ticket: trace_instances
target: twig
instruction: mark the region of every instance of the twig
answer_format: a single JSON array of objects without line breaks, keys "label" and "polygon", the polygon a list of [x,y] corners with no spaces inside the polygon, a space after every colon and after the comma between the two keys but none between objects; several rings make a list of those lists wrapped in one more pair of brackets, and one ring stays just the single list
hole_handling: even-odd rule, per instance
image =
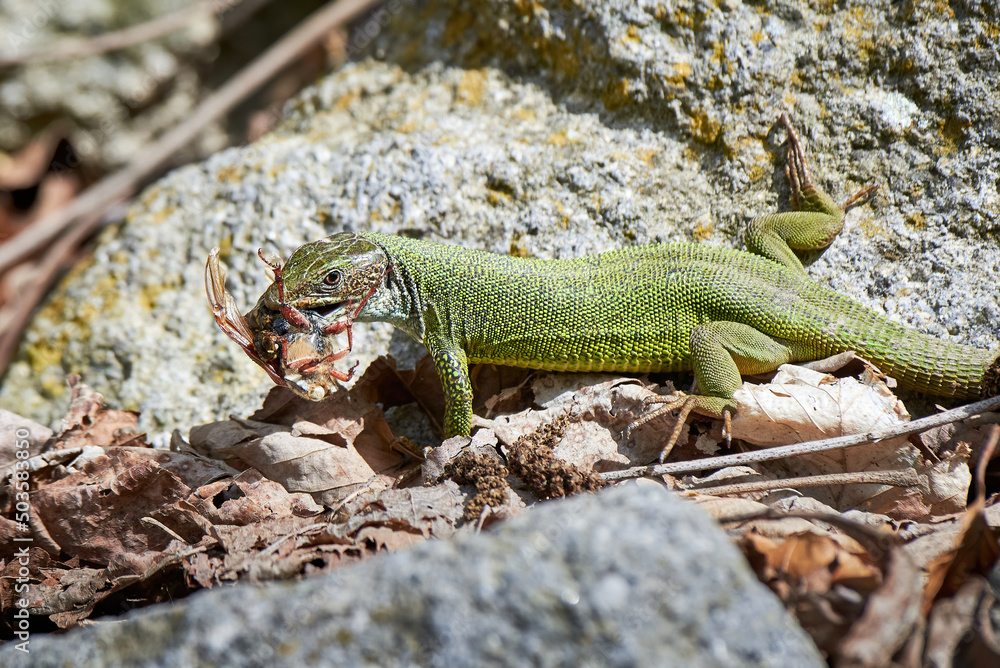
[{"label": "twig", "polygon": [[195,18],[200,15],[221,13],[238,5],[241,0],[205,0],[205,1],[121,30],[106,33],[90,39],[65,39],[53,44],[42,44],[13,55],[0,58],[0,70],[28,63],[55,62],[89,57],[127,48],[162,37],[186,26]]},{"label": "twig", "polygon": [[267,50],[189,113],[187,119],[166,133],[122,169],[100,180],[67,205],[39,220],[0,247],[0,267],[11,267],[39,250],[67,228],[75,224],[83,238],[97,228],[108,208],[129,197],[144,181],[155,173],[180,149],[187,145],[209,124],[221,117],[338,26],[354,18],[382,0],[340,0],[318,10]]},{"label": "twig", "polygon": [[975,471],[976,493],[976,503],[981,504],[981,507],[985,507],[986,493],[985,470],[994,455],[995,448],[1000,440],[1000,425],[994,424],[991,428],[984,448],[977,463]]},{"label": "twig", "polygon": [[189,545],[191,543],[161,522],[149,516],[140,518],[140,522],[149,526],[158,528],[179,542]]},{"label": "twig", "polygon": [[956,422],[1000,406],[1000,395],[938,414],[899,425],[866,433],[844,436],[799,444],[771,448],[752,452],[713,457],[690,461],[635,467],[619,471],[600,473],[601,478],[609,481],[622,480],[641,477],[684,473],[779,459],[787,457],[859,446],[922,431],[945,424]]},{"label": "twig", "polygon": [[5,372],[17,349],[17,344],[35,309],[79,245],[86,237],[89,232],[89,217],[81,219],[81,224],[72,228],[51,246],[34,268],[34,275],[12,306],[13,312],[7,321],[0,326],[0,376]]},{"label": "twig", "polygon": [[278,539],[256,555],[257,559],[263,557],[275,552],[282,543],[289,539],[317,529],[322,529],[326,527],[327,523],[314,523],[299,528],[278,538]]},{"label": "twig", "polygon": [[774,480],[757,480],[740,483],[700,485],[683,490],[719,496],[793,488],[851,484],[878,484],[904,487],[919,484],[919,478],[914,468],[890,471],[863,471],[804,476]]},{"label": "twig", "polygon": [[778,521],[789,518],[803,519],[813,523],[820,522],[836,527],[864,545],[873,556],[903,542],[899,533],[882,530],[837,513],[820,512],[796,509],[781,510],[774,508],[767,508],[760,511],[730,515],[721,515],[715,516],[716,521],[729,531],[735,525],[766,520]]}]

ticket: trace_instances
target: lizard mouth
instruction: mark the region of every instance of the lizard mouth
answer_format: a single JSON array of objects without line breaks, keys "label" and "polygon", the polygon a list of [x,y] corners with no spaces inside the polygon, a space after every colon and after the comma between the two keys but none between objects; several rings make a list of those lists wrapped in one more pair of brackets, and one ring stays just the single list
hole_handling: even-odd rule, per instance
[{"label": "lizard mouth", "polygon": [[340,310],[346,310],[348,303],[347,301],[336,302],[336,303],[315,308],[309,310],[327,321],[338,319],[330,317],[334,315],[340,316]]}]

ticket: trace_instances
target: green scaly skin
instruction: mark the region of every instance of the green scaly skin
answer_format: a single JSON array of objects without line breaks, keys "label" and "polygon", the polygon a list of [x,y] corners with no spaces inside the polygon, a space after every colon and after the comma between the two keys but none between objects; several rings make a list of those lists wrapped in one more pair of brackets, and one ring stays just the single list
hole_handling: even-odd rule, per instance
[{"label": "green scaly skin", "polygon": [[[811,181],[800,142],[784,116],[789,133],[788,168],[794,211],[766,216],[751,222],[746,234],[749,252],[686,243],[641,245],[570,260],[543,260],[509,257],[453,246],[373,233],[341,233],[297,248],[282,271],[286,303],[299,310],[326,309],[329,322],[343,316],[348,299],[355,303],[376,288],[356,320],[389,322],[424,343],[435,362],[445,393],[444,437],[471,432],[472,392],[468,364],[491,363],[555,371],[670,372],[693,370],[701,394],[688,397],[689,409],[716,418],[736,410],[733,395],[743,375],[770,372],[783,363],[812,360],[852,349],[898,380],[902,387],[945,397],[976,398],[1000,394],[1000,360],[995,352],[950,343],[913,331],[810,280],[793,251],[826,247],[842,229],[844,209]],[[276,308],[277,296],[272,286],[255,309]]]}]

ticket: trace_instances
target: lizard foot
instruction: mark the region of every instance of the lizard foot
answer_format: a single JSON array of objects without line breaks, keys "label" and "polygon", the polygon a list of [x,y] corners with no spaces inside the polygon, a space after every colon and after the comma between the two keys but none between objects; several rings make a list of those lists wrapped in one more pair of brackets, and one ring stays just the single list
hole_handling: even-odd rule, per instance
[{"label": "lizard foot", "polygon": [[672,451],[691,412],[694,411],[711,417],[724,419],[723,433],[728,448],[731,444],[732,432],[732,416],[734,407],[729,400],[698,395],[689,395],[679,391],[668,395],[647,397],[643,402],[645,408],[655,404],[662,404],[657,409],[653,410],[631,423],[624,432],[625,437],[629,438],[633,430],[673,410],[680,409],[677,421],[668,440],[661,450],[658,460],[662,464]]},{"label": "lizard foot", "polygon": [[662,404],[661,406],[637,419],[626,428],[625,435],[627,439],[633,430],[651,421],[668,412],[680,408],[680,414],[668,441],[661,450],[658,460],[661,464],[671,452],[677,441],[691,411],[695,408],[697,397],[688,395],[679,391],[669,395],[648,397],[643,402],[645,407],[655,404]]}]

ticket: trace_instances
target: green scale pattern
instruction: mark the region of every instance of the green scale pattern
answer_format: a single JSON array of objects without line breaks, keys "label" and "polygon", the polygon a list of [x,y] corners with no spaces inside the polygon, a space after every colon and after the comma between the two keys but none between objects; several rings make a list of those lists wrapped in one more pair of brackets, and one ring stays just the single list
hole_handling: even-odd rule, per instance
[{"label": "green scale pattern", "polygon": [[[367,233],[358,235],[385,249],[396,270],[410,277],[424,309],[435,312],[441,340],[464,350],[470,363],[486,362],[558,371],[674,372],[692,370],[691,333],[697,325],[720,322],[740,323],[785,343],[792,351],[788,361],[804,361],[853,349],[911,389],[960,398],[979,397],[982,377],[997,354],[940,340],[904,327],[778,263],[746,252],[694,244],[657,244],[637,246],[570,260],[542,260],[517,258],[405,238]],[[776,368],[745,356],[736,363],[743,374],[766,372]]]}]

